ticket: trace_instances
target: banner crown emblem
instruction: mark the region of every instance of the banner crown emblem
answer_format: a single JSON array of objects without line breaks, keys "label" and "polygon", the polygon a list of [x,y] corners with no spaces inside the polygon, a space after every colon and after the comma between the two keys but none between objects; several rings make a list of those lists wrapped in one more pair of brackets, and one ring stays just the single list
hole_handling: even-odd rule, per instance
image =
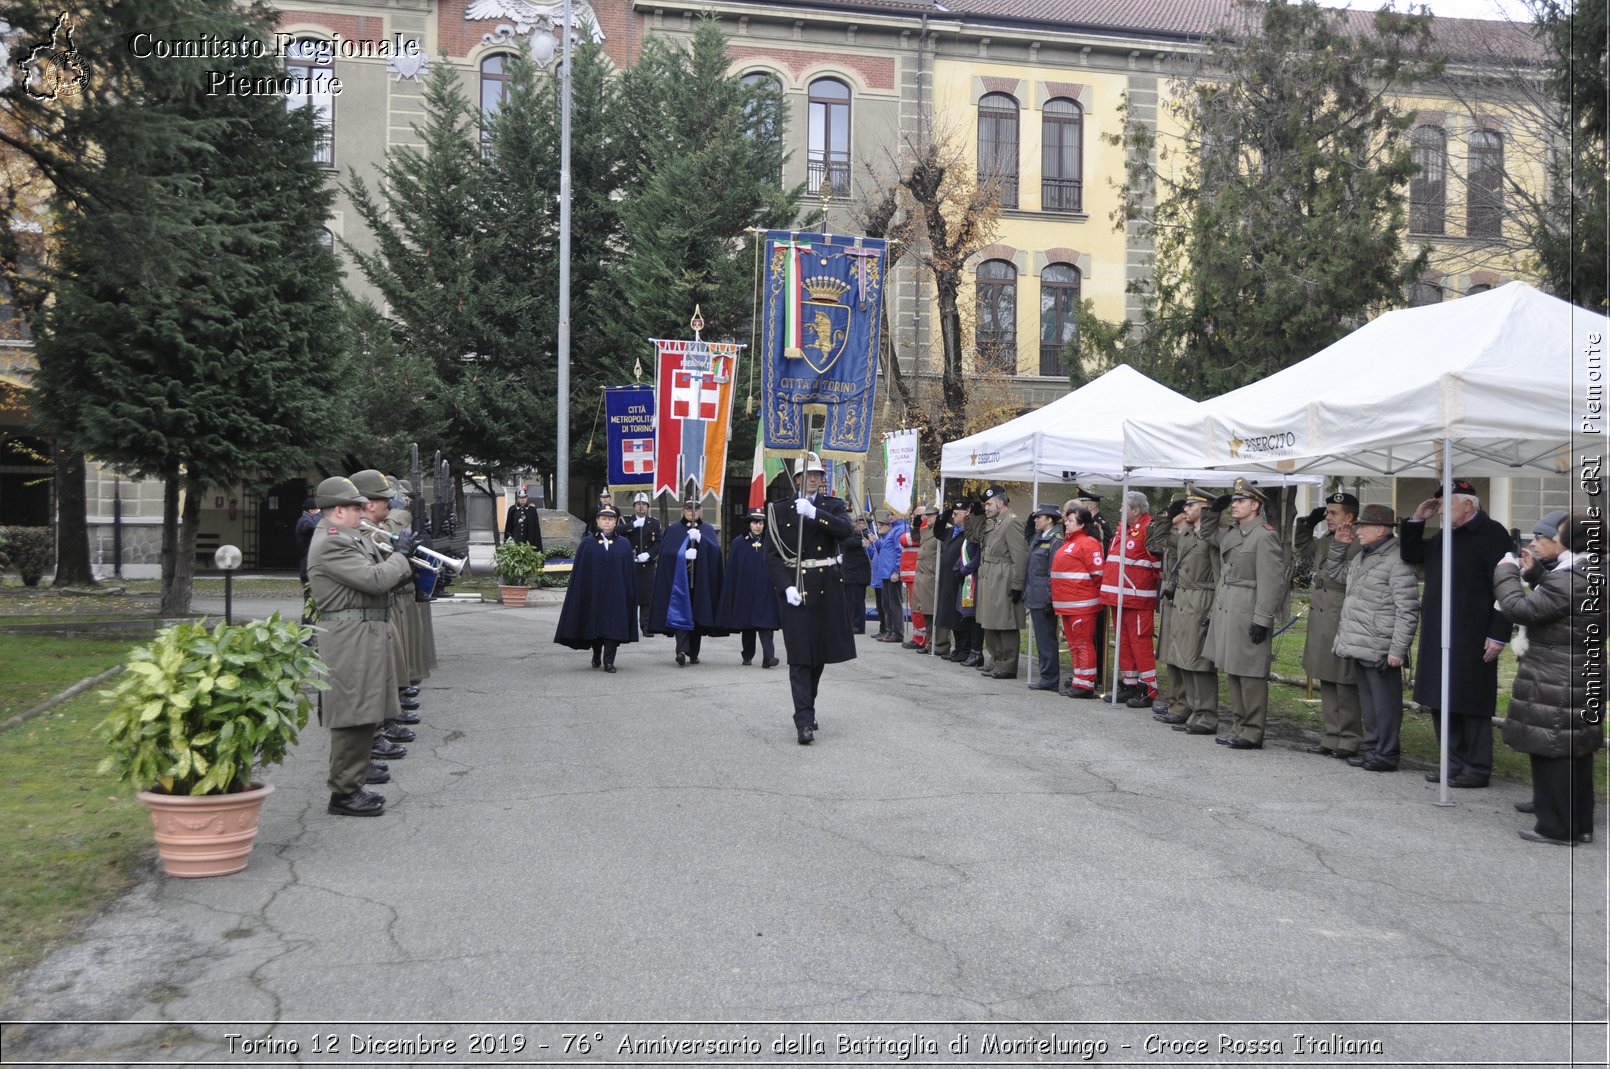
[{"label": "banner crown emblem", "polygon": [[836,304],[841,296],[850,289],[850,284],[844,280],[828,276],[807,277],[802,281],[802,285],[816,302]]}]

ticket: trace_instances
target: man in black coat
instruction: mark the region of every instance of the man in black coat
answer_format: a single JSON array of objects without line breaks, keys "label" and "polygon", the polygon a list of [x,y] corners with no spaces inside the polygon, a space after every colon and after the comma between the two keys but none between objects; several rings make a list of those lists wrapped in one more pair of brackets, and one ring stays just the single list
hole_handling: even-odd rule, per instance
[{"label": "man in black coat", "polygon": [[783,598],[781,609],[798,744],[811,745],[817,728],[815,704],[824,665],[855,659],[856,653],[844,599],[844,584],[838,559],[842,543],[854,533],[846,503],[821,491],[825,470],[817,454],[807,453],[803,491],[800,497],[770,504],[766,556],[773,587]]},{"label": "man in black coat", "polygon": [[[1449,639],[1449,786],[1461,788],[1487,787],[1492,769],[1493,735],[1491,719],[1496,710],[1497,658],[1511,635],[1512,625],[1495,606],[1493,576],[1497,564],[1512,548],[1507,529],[1483,513],[1475,489],[1467,480],[1454,480],[1453,505],[1444,511],[1441,488],[1400,524],[1401,557],[1406,563],[1423,567],[1425,585],[1414,701],[1433,711],[1433,725],[1441,742],[1441,721],[1443,553],[1451,520],[1453,549]],[[1440,514],[1447,517],[1442,530],[1428,540],[1424,536],[1426,520]],[[1439,772],[1427,773],[1428,782],[1438,782]]]},{"label": "man in black coat", "polygon": [[865,634],[866,591],[871,581],[871,560],[868,550],[875,542],[875,536],[867,530],[866,520],[859,518],[853,521],[854,529],[852,535],[841,543],[842,569],[847,613],[852,632],[856,634]]},{"label": "man in black coat", "polygon": [[649,515],[650,498],[647,493],[639,492],[633,498],[633,515],[622,522],[623,533],[633,547],[637,592],[636,603],[639,612],[640,628],[645,635],[650,633],[648,625],[653,601],[656,561],[662,536],[662,528],[658,518]]},{"label": "man in black coat", "polygon": [[532,545],[539,552],[543,552],[543,545],[540,527],[540,512],[536,506],[530,502],[526,487],[522,485],[517,494],[515,503],[507,511],[504,527],[504,537],[510,541]]},{"label": "man in black coat", "polygon": [[724,565],[717,530],[702,521],[702,504],[695,496],[684,501],[681,520],[672,524],[661,543],[657,564],[649,631],[671,633],[676,637],[676,665],[698,664],[702,638],[723,636],[729,633],[719,625],[717,615],[724,574]]}]

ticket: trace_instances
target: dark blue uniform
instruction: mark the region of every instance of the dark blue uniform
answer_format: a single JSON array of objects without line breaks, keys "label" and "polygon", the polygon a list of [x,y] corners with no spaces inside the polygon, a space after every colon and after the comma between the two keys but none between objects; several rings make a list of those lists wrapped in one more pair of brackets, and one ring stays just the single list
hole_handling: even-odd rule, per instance
[{"label": "dark blue uniform", "polygon": [[639,636],[636,606],[636,583],[631,542],[618,534],[608,536],[597,533],[579,542],[554,642],[575,649],[592,649],[594,667],[606,666],[612,671],[618,644],[636,642]]},{"label": "dark blue uniform", "polygon": [[733,540],[729,549],[717,620],[727,630],[740,633],[742,662],[749,665],[753,658],[758,637],[763,659],[763,667],[770,668],[776,664],[773,633],[781,624],[779,607],[782,601],[769,579],[765,558],[765,535],[744,534]]},{"label": "dark blue uniform", "polygon": [[820,492],[811,499],[817,513],[813,519],[801,520],[795,498],[770,504],[765,556],[772,583],[779,596],[796,583],[796,561],[804,561],[797,581],[803,604],[794,607],[784,600],[780,607],[794,706],[794,721],[802,743],[809,742],[816,727],[815,702],[823,666],[856,658],[855,644],[850,629],[841,569],[837,560],[842,542],[854,532],[845,501]]}]

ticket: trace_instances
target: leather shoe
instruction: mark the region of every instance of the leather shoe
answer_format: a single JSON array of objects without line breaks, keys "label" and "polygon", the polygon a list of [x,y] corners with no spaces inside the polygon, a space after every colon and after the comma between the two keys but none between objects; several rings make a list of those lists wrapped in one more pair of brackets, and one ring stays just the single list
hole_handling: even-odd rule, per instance
[{"label": "leather shoe", "polygon": [[397,744],[381,735],[377,735],[371,747],[371,757],[380,758],[386,760],[399,760],[406,756],[407,752],[406,748]]},{"label": "leather shoe", "polygon": [[1397,771],[1397,766],[1375,758],[1369,758],[1364,761],[1360,767],[1367,771],[1376,772],[1393,772]]},{"label": "leather shoe", "polygon": [[401,689],[401,697],[411,699],[418,698],[420,694],[420,688],[417,686],[409,686]]},{"label": "leather shoe", "polygon": [[1053,691],[1058,689],[1056,683],[1048,683],[1032,683],[1027,685],[1027,689],[1038,691]]},{"label": "leather shoe", "polygon": [[699,658],[696,656],[689,655],[688,659],[688,663],[695,665],[700,663]]},{"label": "leather shoe", "polygon": [[1426,782],[1434,784],[1440,783],[1440,772],[1436,771],[1432,771],[1425,774],[1424,778]]},{"label": "leather shoe", "polygon": [[405,711],[414,711],[420,709],[420,704],[417,700],[411,699],[405,699],[399,702],[400,708]]},{"label": "leather shoe", "polygon": [[1184,725],[1174,725],[1172,730],[1178,731],[1182,731],[1189,735],[1210,735],[1215,734],[1215,729],[1202,725],[1182,724]]},{"label": "leather shoe", "polygon": [[1520,813],[1531,814],[1535,812],[1535,803],[1532,801],[1514,802],[1514,810]]},{"label": "leather shoe", "polygon": [[1345,761],[1357,755],[1357,751],[1347,751],[1335,750],[1331,752],[1330,756],[1336,759]]},{"label": "leather shoe", "polygon": [[417,714],[412,712],[399,710],[397,714],[386,718],[386,723],[393,723],[405,725],[414,725],[420,723],[420,718]]},{"label": "leather shoe", "polygon": [[1369,758],[1361,754],[1356,754],[1346,757],[1346,763],[1353,767],[1362,767]]},{"label": "leather shoe", "polygon": [[1073,699],[1093,699],[1097,696],[1093,690],[1082,688],[1074,688],[1067,692],[1067,696]]},{"label": "leather shoe", "polygon": [[903,649],[911,650],[918,648],[918,644],[913,641],[907,640],[901,643]]},{"label": "leather shoe", "polygon": [[371,761],[366,772],[365,784],[381,784],[389,782],[391,778],[388,769],[381,763]]},{"label": "leather shoe", "polygon": [[1240,736],[1231,735],[1224,744],[1229,748],[1236,750],[1259,750],[1263,748],[1262,742],[1254,743]]},{"label": "leather shoe", "polygon": [[375,760],[371,759],[368,766],[372,769],[377,769],[380,771],[389,771],[389,765],[384,761]]},{"label": "leather shoe", "polygon": [[965,667],[977,667],[983,662],[981,653],[974,651],[968,654],[964,659],[959,662]]},{"label": "leather shoe", "polygon": [[612,674],[616,672],[617,670],[616,666],[612,663],[607,663],[602,666],[604,672]]},{"label": "leather shoe", "polygon": [[686,655],[682,653],[677,653],[675,656],[675,661],[678,667],[683,667],[686,665],[687,661]]},{"label": "leather shoe", "polygon": [[984,674],[987,678],[1002,680],[1002,679],[1009,680],[1018,678],[1016,672],[1009,672],[998,669],[992,669]]},{"label": "leather shoe", "polygon": [[810,745],[813,741],[814,737],[812,729],[807,728],[799,728],[797,731],[797,740],[799,745]]},{"label": "leather shoe", "polygon": [[1489,783],[1488,779],[1462,773],[1452,777],[1449,782],[1449,786],[1453,788],[1462,788],[1475,789],[1488,787]]},{"label": "leather shoe", "polygon": [[398,725],[384,725],[379,735],[393,742],[404,743],[415,741],[416,733],[409,728]]},{"label": "leather shoe", "polygon": [[966,660],[969,655],[966,650],[956,649],[947,655],[946,659],[954,663],[961,663]]},{"label": "leather shoe", "polygon": [[1164,714],[1154,714],[1154,720],[1160,723],[1172,726],[1177,726],[1187,723],[1188,717],[1178,714],[1162,713]]},{"label": "leather shoe", "polygon": [[1572,846],[1575,844],[1570,840],[1557,839],[1542,835],[1533,829],[1520,829],[1518,833],[1519,837],[1530,842],[1556,846]]},{"label": "leather shoe", "polygon": [[1304,748],[1303,752],[1309,754],[1328,756],[1333,756],[1336,751],[1329,747],[1322,745],[1315,745]]},{"label": "leather shoe", "polygon": [[752,658],[743,658],[740,663],[745,666],[748,666],[752,664]]},{"label": "leather shoe", "polygon": [[1153,704],[1152,698],[1142,692],[1130,698],[1124,703],[1127,707],[1137,709],[1152,708]]},{"label": "leather shoe", "polygon": [[378,816],[384,812],[384,797],[360,789],[347,795],[331,795],[327,810],[330,814],[352,816]]},{"label": "leather shoe", "polygon": [[1574,842],[1585,845],[1590,844],[1594,841],[1592,832],[1584,832],[1577,834],[1574,838]]},{"label": "leather shoe", "polygon": [[769,669],[775,667],[780,663],[780,659],[773,657],[767,657],[762,659],[762,669]]}]

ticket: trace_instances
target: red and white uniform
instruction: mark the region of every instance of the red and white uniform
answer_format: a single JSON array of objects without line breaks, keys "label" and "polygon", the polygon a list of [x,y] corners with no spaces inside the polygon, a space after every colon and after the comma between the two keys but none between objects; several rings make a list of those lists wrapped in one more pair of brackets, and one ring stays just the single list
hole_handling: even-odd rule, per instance
[{"label": "red and white uniform", "polygon": [[1146,532],[1152,517],[1144,514],[1114,534],[1105,562],[1101,590],[1102,603],[1115,611],[1122,593],[1123,611],[1122,630],[1119,636],[1119,665],[1121,682],[1128,686],[1143,686],[1150,697],[1156,697],[1155,636],[1155,614],[1158,602],[1162,561],[1146,550]]},{"label": "red and white uniform", "polygon": [[[914,589],[919,549],[916,536],[908,529],[900,537],[899,543],[901,548],[899,561],[900,579],[905,588],[906,605],[913,604]],[[920,645],[926,642],[926,621],[924,615],[913,610],[910,614],[912,625],[912,641]]]},{"label": "red and white uniform", "polygon": [[1066,537],[1053,555],[1050,576],[1053,609],[1062,620],[1064,634],[1070,653],[1074,690],[1094,690],[1097,663],[1094,642],[1095,623],[1102,609],[1101,588],[1103,554],[1099,539],[1082,530]]}]

